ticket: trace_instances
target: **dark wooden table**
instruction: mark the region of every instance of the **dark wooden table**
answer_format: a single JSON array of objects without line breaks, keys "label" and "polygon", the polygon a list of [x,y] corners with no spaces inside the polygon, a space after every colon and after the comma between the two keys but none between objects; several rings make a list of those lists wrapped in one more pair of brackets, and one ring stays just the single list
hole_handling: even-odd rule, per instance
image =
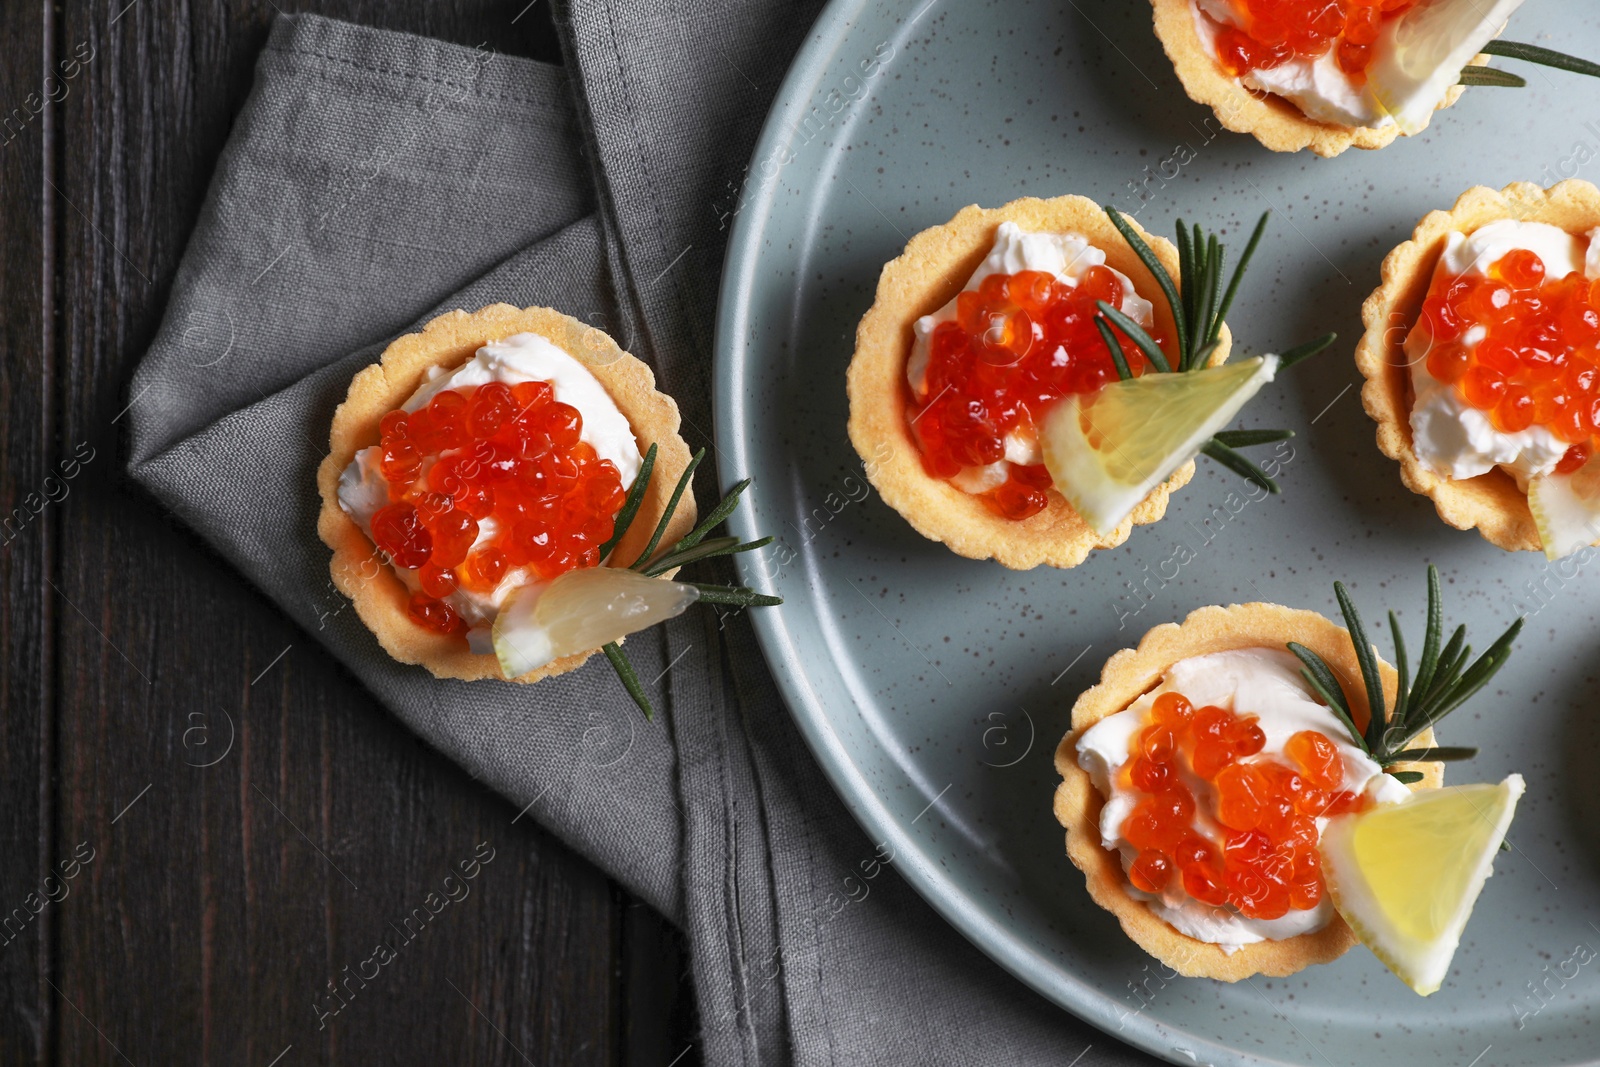
[{"label": "dark wooden table", "polygon": [[[680,937],[657,916],[394,721],[346,672],[125,476],[124,404],[131,370],[153,335],[219,151],[246,93],[272,18],[292,0],[5,0],[0,10],[0,292],[5,298],[0,337],[0,643],[0,1064],[223,1064],[258,1067],[310,1064],[691,1064],[694,1021]],[[298,9],[558,62],[546,0],[309,0]],[[373,947],[463,861],[488,848],[494,858],[375,979],[358,977]]]}]

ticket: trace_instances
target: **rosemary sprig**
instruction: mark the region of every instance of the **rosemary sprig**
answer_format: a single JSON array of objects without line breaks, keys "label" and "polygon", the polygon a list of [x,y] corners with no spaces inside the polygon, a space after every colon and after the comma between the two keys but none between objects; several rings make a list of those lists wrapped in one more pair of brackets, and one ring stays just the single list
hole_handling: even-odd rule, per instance
[{"label": "rosemary sprig", "polygon": [[[648,543],[628,568],[653,578],[674,569],[699,560],[747,552],[770,544],[772,536],[741,544],[734,536],[705,540],[708,534],[732,515],[751,480],[740,480],[693,531],[658,553],[660,543],[706,452],[703,448],[694,454],[675,486]],[[615,520],[613,535],[601,548],[601,560],[606,562],[630,529],[639,512],[655,467],[658,448],[652,444]],[[783,602],[781,597],[758,593],[748,587],[689,582],[697,591],[701,602],[741,607],[775,606]],[[602,647],[624,686],[647,720],[653,720],[653,705],[621,646],[614,642]]]},{"label": "rosemary sprig", "polygon": [[[1494,40],[1483,46],[1480,51],[1485,54],[1517,59],[1556,69],[1600,78],[1600,64],[1536,45],[1499,40]],[[1464,75],[1467,69],[1477,70],[1489,69],[1469,67],[1463,70]]]},{"label": "rosemary sprig", "polygon": [[1280,355],[1280,370],[1288,369],[1326,349],[1337,339],[1337,334],[1332,332],[1286,350]]},{"label": "rosemary sprig", "polygon": [[1295,432],[1287,430],[1266,430],[1247,430],[1221,431],[1214,435],[1213,441],[1229,448],[1240,448],[1276,442],[1293,438]]},{"label": "rosemary sprig", "polygon": [[[1121,379],[1127,380],[1133,376],[1112,330],[1113,325],[1145,355],[1157,373],[1184,372],[1207,367],[1218,346],[1222,326],[1237,294],[1243,275],[1263,237],[1270,213],[1262,213],[1224,289],[1222,284],[1226,248],[1215,234],[1208,234],[1197,224],[1191,228],[1178,219],[1176,237],[1182,290],[1132,224],[1115,207],[1105,206],[1106,214],[1156,281],[1171,309],[1176,337],[1176,366],[1172,365],[1152,335],[1130,317],[1105,301],[1099,302],[1096,323]],[[1275,495],[1280,489],[1275,480],[1236,449],[1292,438],[1291,430],[1225,432],[1215,435],[1200,451],[1227,468]],[[1280,357],[1279,369],[1287,369],[1329,347],[1338,336],[1330,333],[1285,351]]]},{"label": "rosemary sprig", "polygon": [[[1482,46],[1481,53],[1520,60],[1551,68],[1600,78],[1600,64],[1541,46],[1495,39]],[[1519,88],[1527,86],[1526,78],[1512,72],[1485,66],[1468,65],[1461,70],[1457,83],[1464,86],[1485,86]]]},{"label": "rosemary sprig", "polygon": [[656,445],[652,443],[643,458],[640,470],[634,481],[614,522],[613,534],[599,549],[601,561],[605,562],[630,526],[642,503],[643,497],[653,471],[658,450]]},{"label": "rosemary sprig", "polygon": [[626,690],[641,710],[647,720],[653,721],[653,707],[630,661],[617,642],[609,642],[603,646],[603,651],[618,675]]},{"label": "rosemary sprig", "polygon": [[641,569],[641,564],[649,560],[659,545],[682,497],[692,480],[693,473],[704,457],[704,448],[694,455],[686,466],[677,484],[649,541],[631,566],[635,570]]},{"label": "rosemary sprig", "polygon": [[766,606],[775,606],[782,603],[782,597],[759,593],[746,587],[723,586],[692,582],[685,583],[700,590],[700,602],[743,607]]},{"label": "rosemary sprig", "polygon": [[[1201,452],[1233,472],[1271,493],[1276,493],[1280,491],[1275,481],[1253,462],[1232,447],[1224,443],[1214,436],[1201,447]],[[1292,433],[1289,431],[1267,431],[1273,433]]]},{"label": "rosemary sprig", "polygon": [[753,542],[741,543],[734,537],[717,538],[702,542],[697,545],[685,547],[678,546],[650,562],[647,566],[634,568],[651,577],[658,576],[670,570],[701,560],[756,550],[769,544],[774,539],[770,536]]},{"label": "rosemary sprig", "polygon": [[1469,65],[1462,69],[1458,78],[1458,84],[1465,86],[1481,86],[1519,88],[1526,87],[1526,79],[1514,73],[1494,68]]},{"label": "rosemary sprig", "polygon": [[1097,316],[1094,321],[1095,325],[1107,347],[1119,376],[1119,380],[1127,380],[1133,376],[1122,351],[1113,334],[1106,318],[1102,316]]},{"label": "rosemary sprig", "polygon": [[[1124,333],[1140,350],[1159,373],[1171,373],[1173,369],[1170,365],[1159,345],[1138,323],[1125,313],[1101,300],[1097,305],[1100,312],[1100,317],[1108,320]],[[1179,370],[1190,369],[1184,365],[1183,349],[1180,345]]]},{"label": "rosemary sprig", "polygon": [[[1387,709],[1377,658],[1356,608],[1342,582],[1335,582],[1335,591],[1360,668],[1370,714],[1366,732],[1357,730],[1350,704],[1335,673],[1316,652],[1294,641],[1286,645],[1304,664],[1301,674],[1343,722],[1355,744],[1385,768],[1396,764],[1470,759],[1478,753],[1476,748],[1457,746],[1408,747],[1412,741],[1484,687],[1505,662],[1524,621],[1519,618],[1477,660],[1466,666],[1472,650],[1465,643],[1465,626],[1459,626],[1441,649],[1443,618],[1439,578],[1435,566],[1428,565],[1428,609],[1423,648],[1414,681],[1397,617],[1391,612],[1387,613],[1399,676],[1394,709]],[[1397,771],[1394,776],[1407,784],[1422,779],[1420,771]]]}]

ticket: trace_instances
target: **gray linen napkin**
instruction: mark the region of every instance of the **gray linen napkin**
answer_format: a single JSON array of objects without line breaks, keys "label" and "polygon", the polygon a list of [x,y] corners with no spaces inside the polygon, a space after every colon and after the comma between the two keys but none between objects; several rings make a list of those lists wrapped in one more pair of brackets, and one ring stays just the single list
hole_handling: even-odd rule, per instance
[{"label": "gray linen napkin", "polygon": [[727,217],[715,208],[738,183],[777,81],[821,5],[770,0],[692,0],[677,7],[577,0],[559,9],[571,86],[556,67],[309,16],[278,19],[175,280],[164,324],[131,383],[132,472],[360,677],[406,724],[687,929],[709,1064],[1148,1063],[1006,977],[895,878],[835,916],[829,895],[873,848],[823,779],[780,703],[745,620],[696,611],[628,646],[667,712],[664,726],[644,724],[603,661],[534,687],[440,681],[389,660],[328,581],[328,553],[315,535],[315,468],[326,452],[327,424],[354,371],[374,359],[387,340],[443,310],[502,302],[551,305],[605,328],[649,363],[682,407],[690,446],[710,445],[710,334]]}]

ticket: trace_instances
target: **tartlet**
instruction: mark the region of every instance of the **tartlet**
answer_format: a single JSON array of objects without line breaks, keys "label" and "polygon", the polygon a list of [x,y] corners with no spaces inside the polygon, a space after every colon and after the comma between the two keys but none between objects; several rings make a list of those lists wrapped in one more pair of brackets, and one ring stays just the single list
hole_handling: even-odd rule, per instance
[{"label": "tartlet", "polygon": [[1413,492],[1431,498],[1442,520],[1456,529],[1476,529],[1485,540],[1507,551],[1540,550],[1541,540],[1526,494],[1511,475],[1498,468],[1476,477],[1457,480],[1433,472],[1420,459],[1414,445],[1410,414],[1414,397],[1407,356],[1402,347],[1408,330],[1416,324],[1448,234],[1454,231],[1468,233],[1488,223],[1504,219],[1551,224],[1570,232],[1583,232],[1600,225],[1600,190],[1586,180],[1570,179],[1547,189],[1525,182],[1515,182],[1498,191],[1480,185],[1463,192],[1449,211],[1432,211],[1420,220],[1410,239],[1392,250],[1383,260],[1381,285],[1363,303],[1364,334],[1354,356],[1365,381],[1361,394],[1365,411],[1377,423],[1376,438],[1381,452],[1399,463],[1402,482]]},{"label": "tartlet", "polygon": [[[1076,757],[1076,743],[1084,731],[1108,716],[1121,711],[1158,684],[1165,670],[1181,660],[1221,651],[1281,647],[1290,638],[1318,653],[1341,678],[1360,678],[1360,669],[1347,631],[1315,612],[1262,603],[1199,608],[1181,623],[1159,625],[1146,633],[1136,648],[1118,652],[1105,663],[1100,681],[1079,697],[1072,710],[1072,728],[1055,751],[1055,766],[1063,780],[1054,792],[1053,811],[1065,830],[1067,857],[1083,872],[1092,899],[1117,917],[1126,935],[1147,952],[1180,974],[1232,982],[1258,974],[1282,976],[1338,958],[1358,941],[1348,925],[1336,913],[1322,929],[1279,940],[1264,940],[1225,951],[1221,946],[1185,935],[1154,914],[1145,902],[1130,895],[1120,856],[1102,846],[1099,821],[1104,799]],[[1395,765],[1394,769],[1420,772],[1423,777],[1410,788],[1438,788],[1444,777],[1441,763]],[[1379,660],[1387,700],[1392,701],[1398,682],[1395,669]],[[1358,686],[1344,687],[1359,720],[1367,711]],[[1432,744],[1431,730],[1416,738],[1423,745]]]},{"label": "tartlet", "polygon": [[[1348,127],[1312,120],[1292,102],[1275,94],[1254,92],[1224,71],[1212,49],[1201,38],[1194,22],[1193,0],[1152,0],[1154,29],[1189,98],[1210,107],[1223,128],[1253,136],[1268,149],[1279,152],[1294,152],[1309,148],[1314,154],[1328,159],[1352,147],[1371,151],[1392,143],[1402,132],[1396,123],[1381,127]],[[1452,87],[1435,110],[1442,110],[1456,103],[1464,87],[1459,85]],[[1470,61],[1472,65],[1486,65],[1490,57],[1480,54]]]},{"label": "tartlet", "polygon": [[[405,403],[423,382],[429,368],[453,368],[465,363],[483,345],[522,333],[540,335],[583,364],[599,380],[641,444],[657,445],[656,476],[646,487],[637,517],[613,555],[629,560],[643,549],[667,505],[672,488],[689,464],[689,450],[679,434],[679,412],[673,399],[656,390],[651,368],[623,350],[602,331],[552,309],[496,304],[471,313],[457,309],[434,318],[419,332],[396,338],[378,360],[356,374],[331,423],[328,454],[317,469],[322,504],[317,525],[320,537],[333,552],[330,570],[335,586],[353,602],[358,615],[387,653],[400,662],[422,665],[436,677],[467,680],[506,677],[494,653],[474,653],[461,636],[431,632],[411,621],[405,608],[410,591],[339,502],[339,479],[358,451],[378,442],[382,417]],[[597,649],[560,658],[513,680],[527,683],[570,671],[588,659]],[[685,494],[668,525],[665,543],[670,544],[695,526],[693,494]]]},{"label": "tartlet", "polygon": [[[916,320],[939,309],[959,293],[989,252],[1001,223],[1012,222],[1028,232],[1077,233],[1106,254],[1106,265],[1129,277],[1139,295],[1151,301],[1157,329],[1172,334],[1172,315],[1152,276],[1099,206],[1085,197],[1068,195],[1050,199],[1022,198],[993,209],[967,206],[949,222],[918,233],[881,272],[874,302],[858,326],[855,351],[848,370],[849,436],[880,496],[923,535],[970,559],[992,559],[1012,569],[1040,566],[1073,567],[1095,549],[1122,545],[1135,525],[1155,522],[1164,515],[1171,492],[1187,483],[1194,473],[1193,461],[1186,462],[1148,496],[1119,527],[1104,537],[1091,528],[1063,497],[1051,490],[1046,509],[1025,519],[1012,520],[993,513],[976,497],[925,471],[907,419],[911,396],[905,376]],[[1178,275],[1178,253],[1169,241],[1148,234],[1129,220],[1173,277]],[[1212,364],[1226,360],[1232,340],[1225,325]]]}]

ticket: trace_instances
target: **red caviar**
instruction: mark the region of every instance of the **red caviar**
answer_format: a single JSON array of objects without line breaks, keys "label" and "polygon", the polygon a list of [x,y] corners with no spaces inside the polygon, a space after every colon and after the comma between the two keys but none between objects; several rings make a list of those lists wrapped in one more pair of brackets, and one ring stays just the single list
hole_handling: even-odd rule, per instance
[{"label": "red caviar", "polygon": [[1387,22],[1414,6],[1417,0],[1234,0],[1232,7],[1242,18],[1243,26],[1221,25],[1215,38],[1219,61],[1231,77],[1253,70],[1271,69],[1297,58],[1316,58],[1336,48],[1336,59],[1342,71],[1355,82],[1364,82],[1374,46]]},{"label": "red caviar", "polygon": [[[1360,810],[1367,804],[1363,795],[1345,790],[1342,758],[1332,739],[1315,730],[1298,731],[1288,739],[1282,756],[1262,756],[1265,736],[1255,716],[1240,716],[1218,706],[1195,707],[1181,694],[1167,691],[1154,700],[1150,721],[1133,740],[1133,758],[1124,766],[1125,784],[1144,795],[1122,824],[1121,835],[1139,850],[1127,871],[1131,883],[1143,892],[1160,893],[1176,878],[1186,894],[1206,904],[1230,906],[1251,919],[1272,919],[1317,905],[1323,894],[1316,817]],[[1221,832],[1216,840],[1195,826],[1196,796],[1185,783],[1184,771],[1208,782],[1215,795],[1214,809],[1204,812]]]},{"label": "red caviar", "polygon": [[[1491,265],[1485,275],[1439,276],[1434,279],[1420,316],[1431,337],[1426,366],[1432,377],[1454,386],[1464,403],[1488,413],[1493,426],[1504,433],[1514,433],[1538,424],[1572,446],[1556,470],[1569,474],[1587,460],[1600,425],[1600,284],[1575,271],[1560,279],[1548,278],[1542,258],[1529,249],[1513,249]],[[1484,331],[1481,340],[1469,347],[1465,335],[1478,326]]]},{"label": "red caviar", "polygon": [[[582,419],[578,409],[556,400],[547,381],[513,385],[491,382],[474,388],[441,391],[416,412],[392,411],[380,423],[383,474],[389,483],[389,503],[371,518],[373,540],[395,566],[416,571],[421,589],[408,600],[408,616],[421,627],[443,634],[463,632],[465,622],[443,599],[459,587],[484,593],[494,589],[510,569],[526,567],[542,581],[599,562],[599,546],[609,539],[625,494],[617,468],[581,439]],[[484,521],[493,521],[493,535],[478,544]]]},{"label": "red caviar", "polygon": [[[1122,284],[1111,269],[1097,264],[1083,273],[1074,286],[1042,271],[989,275],[976,290],[964,291],[956,299],[956,318],[937,327],[930,337],[924,403],[913,402],[907,415],[929,476],[950,479],[966,467],[991,465],[1005,457],[1005,438],[1014,431],[1031,437],[1050,406],[1065,396],[1093,392],[1117,378],[1116,367],[1094,322],[1099,300],[1120,308],[1124,294]],[[1044,511],[1051,480],[1043,465],[1010,465],[1007,481],[981,496],[994,513],[1016,521]],[[1146,359],[1131,341],[1116,335],[1130,370],[1136,375],[1145,370]]]}]

